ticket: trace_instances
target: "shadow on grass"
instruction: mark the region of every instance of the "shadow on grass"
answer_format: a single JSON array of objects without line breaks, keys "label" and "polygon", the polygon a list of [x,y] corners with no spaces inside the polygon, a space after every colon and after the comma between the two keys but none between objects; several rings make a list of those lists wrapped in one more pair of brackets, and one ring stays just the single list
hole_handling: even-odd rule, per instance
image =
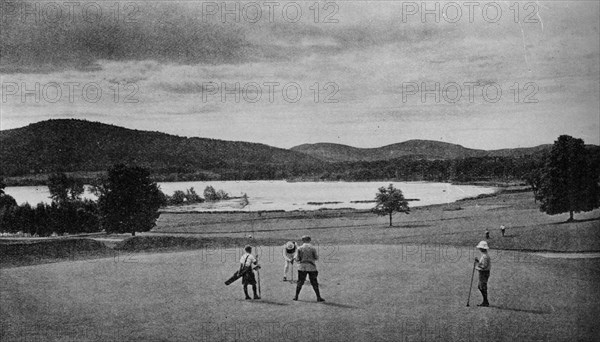
[{"label": "shadow on grass", "polygon": [[286,306],[290,305],[289,303],[285,303],[266,299],[260,298],[262,299],[237,299],[237,302],[243,303],[256,304],[264,304],[280,306]]},{"label": "shadow on grass", "polygon": [[281,306],[286,306],[290,305],[289,303],[285,303],[274,301],[262,299],[258,300],[249,300],[246,302],[250,302],[260,304],[265,304]]},{"label": "shadow on grass", "polygon": [[550,311],[538,310],[534,310],[517,308],[513,308],[495,305],[491,305],[488,307],[503,310],[518,312],[530,313],[535,314],[549,314],[552,312]]},{"label": "shadow on grass", "polygon": [[343,304],[336,303],[330,302],[325,301],[318,304],[324,305],[336,307],[340,308],[351,309],[359,309],[359,307]]},{"label": "shadow on grass", "polygon": [[360,309],[359,307],[343,304],[336,303],[327,301],[323,302],[318,302],[315,300],[299,300],[296,302],[311,303],[318,305],[332,306],[333,307],[348,309]]},{"label": "shadow on grass", "polygon": [[581,220],[575,219],[571,221],[566,221],[551,223],[553,225],[560,225],[574,223],[579,223],[595,221],[600,221],[600,217],[596,217],[598,218],[583,219]]},{"label": "shadow on grass", "polygon": [[[308,280],[301,286],[303,286],[303,290],[307,285],[311,290],[309,291],[312,291],[312,287],[310,282]],[[319,288],[325,288],[329,285],[322,284],[324,283],[319,282]],[[297,285],[298,281],[296,280],[292,280],[294,281],[289,281],[290,284]]]}]

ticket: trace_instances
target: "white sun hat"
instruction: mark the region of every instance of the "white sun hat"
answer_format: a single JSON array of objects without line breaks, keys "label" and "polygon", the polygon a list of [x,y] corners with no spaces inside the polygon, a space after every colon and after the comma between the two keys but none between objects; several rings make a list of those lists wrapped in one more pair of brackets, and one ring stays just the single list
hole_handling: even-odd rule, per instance
[{"label": "white sun hat", "polygon": [[294,248],[294,243],[292,241],[288,241],[286,244],[286,249],[289,250],[293,250]]},{"label": "white sun hat", "polygon": [[478,245],[477,244],[476,248],[481,249],[487,249],[485,250],[489,249],[488,245],[486,241],[480,241]]}]

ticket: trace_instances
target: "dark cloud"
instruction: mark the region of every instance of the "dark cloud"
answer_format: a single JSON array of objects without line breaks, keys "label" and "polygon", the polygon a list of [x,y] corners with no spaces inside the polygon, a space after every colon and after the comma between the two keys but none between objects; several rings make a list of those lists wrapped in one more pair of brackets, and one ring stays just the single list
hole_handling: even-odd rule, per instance
[{"label": "dark cloud", "polygon": [[[98,60],[154,60],[160,62],[187,64],[234,64],[259,61],[285,61],[313,54],[331,55],[347,50],[398,42],[412,42],[427,41],[441,32],[441,27],[423,26],[416,28],[385,25],[373,26],[360,24],[338,25],[334,24],[318,26],[307,22],[275,22],[251,23],[243,21],[236,23],[223,23],[218,20],[205,20],[199,4],[154,2],[136,3],[139,8],[128,8],[126,2],[82,2],[81,8],[87,4],[93,4],[85,13],[91,13],[90,8],[101,8],[102,16],[90,16],[84,21],[82,9],[73,11],[73,17],[69,16],[66,7],[61,8],[62,16],[52,14],[48,3],[1,0],[3,11],[0,34],[0,73],[20,73],[52,71],[68,69],[95,70],[99,69]],[[118,7],[120,11],[118,17],[114,9]],[[26,13],[33,10],[36,14]]]},{"label": "dark cloud", "polygon": [[[3,12],[0,33],[0,66],[2,72],[22,72],[52,70],[68,68],[84,69],[95,68],[95,62],[100,59],[113,60],[143,60],[147,59],[183,63],[207,63],[211,64],[236,63],[245,60],[245,50],[248,45],[240,28],[203,22],[197,18],[186,14],[185,9],[174,5],[165,4],[158,6],[149,4],[142,8],[131,23],[113,14],[115,3],[98,2],[94,4],[101,6],[103,15],[87,22],[76,14],[71,18],[64,13],[60,20],[46,20],[40,7],[36,15],[23,14],[25,6],[39,6],[39,3],[12,2],[2,1]],[[36,7],[27,7],[35,11]]]}]

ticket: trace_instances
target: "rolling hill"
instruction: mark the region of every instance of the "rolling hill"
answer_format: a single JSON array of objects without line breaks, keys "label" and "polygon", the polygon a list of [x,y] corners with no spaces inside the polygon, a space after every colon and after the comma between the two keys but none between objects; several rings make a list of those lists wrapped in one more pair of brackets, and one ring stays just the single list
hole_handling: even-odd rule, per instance
[{"label": "rolling hill", "polygon": [[[190,138],[155,132],[135,130],[86,120],[62,119],[38,122],[21,128],[0,131],[0,177],[13,178],[12,184],[44,183],[47,175],[54,172],[66,172],[83,173],[82,178],[96,178],[93,173],[104,172],[116,163],[133,164],[148,168],[155,177],[163,181],[182,181],[218,179],[227,180],[272,180],[277,179],[300,180],[378,180],[389,179],[451,181],[455,180],[466,181],[475,179],[518,178],[530,169],[543,164],[543,155],[551,149],[552,145],[541,145],[536,147],[494,150],[490,151],[466,148],[459,145],[427,140],[412,140],[376,148],[358,148],[345,145],[326,143],[300,145],[289,150],[256,143],[229,141],[194,137]],[[600,147],[588,144],[594,165],[600,166]]]},{"label": "rolling hill", "polygon": [[542,153],[551,149],[552,145],[541,145],[536,147],[494,150],[489,151],[483,150],[466,148],[460,145],[442,142],[425,140],[410,140],[401,143],[393,144],[377,148],[358,148],[346,145],[326,143],[306,144],[296,146],[290,149],[293,151],[301,152],[327,162],[344,162],[367,161],[390,160],[398,158],[407,157],[417,158],[429,160],[441,160],[460,159],[472,157],[519,157]]},{"label": "rolling hill", "polygon": [[104,171],[116,163],[134,164],[148,168],[155,172],[191,172],[201,170],[243,170],[247,168],[278,168],[287,167],[310,170],[319,168],[322,162],[306,154],[256,143],[229,141],[201,138],[187,138],[158,132],[140,131],[91,121],[68,119],[37,122],[21,128],[0,131],[0,176],[17,176],[38,173],[82,171]]}]

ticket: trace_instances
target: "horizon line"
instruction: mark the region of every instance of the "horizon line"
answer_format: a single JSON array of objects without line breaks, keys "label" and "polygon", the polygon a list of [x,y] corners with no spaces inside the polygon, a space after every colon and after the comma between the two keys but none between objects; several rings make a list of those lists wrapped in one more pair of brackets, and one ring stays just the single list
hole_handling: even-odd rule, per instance
[{"label": "horizon line", "polygon": [[[390,144],[382,145],[375,147],[361,147],[333,142],[323,141],[311,143],[309,142],[302,143],[288,148],[271,145],[262,142],[239,140],[230,140],[219,138],[211,138],[199,136],[188,136],[170,133],[164,131],[154,130],[146,130],[117,125],[117,124],[78,118],[58,118],[56,119],[50,118],[29,123],[23,126],[5,129],[0,128],[0,132],[25,128],[28,126],[50,121],[77,121],[101,124],[135,131],[146,132],[159,133],[172,136],[189,139],[197,138],[202,139],[217,140],[229,142],[242,142],[254,144],[259,144],[267,146],[286,150],[290,150],[296,147],[307,145],[329,144],[332,145],[344,146],[359,149],[377,149],[381,148],[413,141],[419,141],[434,142],[459,146],[467,149],[483,151],[492,151],[516,149],[529,148],[534,148],[542,146],[553,145],[554,142],[544,143],[532,146],[506,147],[491,149],[485,149],[469,147],[458,143],[420,138],[409,139]],[[600,145],[591,144],[583,142],[587,146],[600,146]]]}]

